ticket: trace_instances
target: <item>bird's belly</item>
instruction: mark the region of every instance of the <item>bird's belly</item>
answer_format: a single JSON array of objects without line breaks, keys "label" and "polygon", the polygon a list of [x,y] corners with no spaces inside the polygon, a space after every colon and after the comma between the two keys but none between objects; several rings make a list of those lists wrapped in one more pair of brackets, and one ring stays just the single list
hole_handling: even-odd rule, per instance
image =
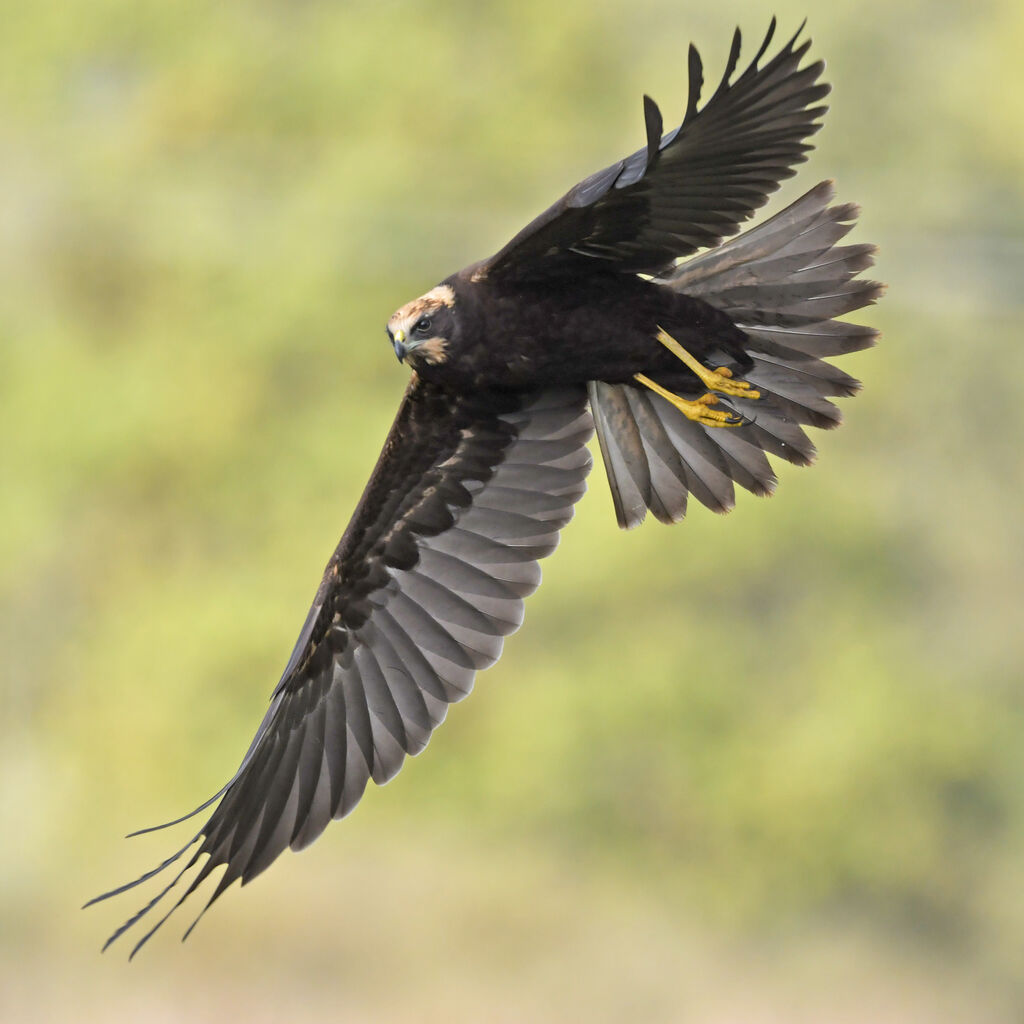
[{"label": "bird's belly", "polygon": [[654,339],[649,337],[606,339],[582,335],[551,335],[540,337],[533,334],[516,338],[515,344],[500,351],[490,349],[483,358],[475,359],[475,376],[480,385],[501,388],[530,388],[542,385],[562,385],[586,382],[590,380],[625,381],[645,368],[657,354]]},{"label": "bird's belly", "polygon": [[658,358],[657,323],[654,317],[622,319],[589,315],[587,310],[556,311],[548,316],[526,316],[521,323],[507,322],[497,329],[488,332],[470,356],[479,377],[498,387],[527,387],[581,383],[591,380],[626,381]]},{"label": "bird's belly", "polygon": [[731,332],[743,338],[728,318],[704,303],[640,281],[624,284],[615,279],[602,292],[595,288],[567,303],[563,296],[536,296],[522,293],[495,304],[494,315],[485,317],[476,341],[445,369],[478,388],[531,389],[540,386],[576,384],[594,380],[616,383],[631,381],[636,374],[680,373],[680,363],[657,339],[662,327],[698,358],[726,341]]}]

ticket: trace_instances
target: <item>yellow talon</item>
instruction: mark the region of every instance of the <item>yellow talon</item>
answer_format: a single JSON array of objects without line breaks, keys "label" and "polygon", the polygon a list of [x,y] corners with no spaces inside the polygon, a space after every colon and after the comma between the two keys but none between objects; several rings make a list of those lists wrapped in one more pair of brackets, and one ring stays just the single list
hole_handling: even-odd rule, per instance
[{"label": "yellow talon", "polygon": [[727,367],[720,367],[713,371],[704,366],[659,326],[657,340],[661,343],[695,373],[709,391],[717,391],[726,395],[754,400],[760,399],[760,392],[752,388],[748,382],[733,378],[732,371]]},{"label": "yellow talon", "polygon": [[668,401],[678,409],[689,419],[705,427],[730,427],[740,425],[744,420],[733,412],[708,408],[718,403],[718,398],[709,391],[692,401],[681,398],[642,374],[635,374],[635,379]]}]

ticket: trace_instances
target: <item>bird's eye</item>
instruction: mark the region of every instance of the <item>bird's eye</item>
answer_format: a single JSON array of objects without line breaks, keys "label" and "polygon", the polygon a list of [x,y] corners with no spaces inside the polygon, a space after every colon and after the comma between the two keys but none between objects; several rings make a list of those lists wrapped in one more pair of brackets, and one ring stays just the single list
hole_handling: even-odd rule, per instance
[{"label": "bird's eye", "polygon": [[423,316],[418,320],[414,326],[414,330],[419,333],[425,334],[430,331],[432,324],[430,316]]}]

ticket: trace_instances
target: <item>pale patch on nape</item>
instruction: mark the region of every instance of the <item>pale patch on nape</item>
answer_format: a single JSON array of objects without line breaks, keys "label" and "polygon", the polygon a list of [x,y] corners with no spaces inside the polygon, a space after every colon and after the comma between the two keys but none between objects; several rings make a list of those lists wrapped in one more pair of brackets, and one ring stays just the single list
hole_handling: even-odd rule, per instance
[{"label": "pale patch on nape", "polygon": [[443,337],[436,337],[427,340],[417,346],[414,351],[415,356],[422,359],[430,365],[437,365],[444,362],[447,357],[448,339]]},{"label": "pale patch on nape", "polygon": [[422,297],[423,300],[429,300],[434,306],[439,305],[444,305],[453,308],[455,303],[455,295],[453,289],[448,285],[438,285]]},{"label": "pale patch on nape", "polygon": [[394,313],[389,319],[388,324],[394,328],[404,328],[407,333],[419,318],[424,315],[428,315],[443,306],[453,308],[455,304],[455,295],[453,289],[447,285],[438,285],[420,297],[411,301]]},{"label": "pale patch on nape", "polygon": [[455,303],[455,296],[451,287],[447,285],[439,285],[407,305],[400,313],[404,313],[407,318],[417,318],[422,315],[436,310],[442,306],[453,308]]}]

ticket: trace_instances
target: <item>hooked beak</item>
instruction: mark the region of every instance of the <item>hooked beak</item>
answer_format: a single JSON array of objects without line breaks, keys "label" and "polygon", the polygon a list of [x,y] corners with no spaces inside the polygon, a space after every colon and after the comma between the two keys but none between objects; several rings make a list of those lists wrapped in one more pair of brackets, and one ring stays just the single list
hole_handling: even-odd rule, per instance
[{"label": "hooked beak", "polygon": [[394,351],[399,362],[403,362],[407,353],[405,342],[405,330],[399,329],[392,334],[392,340]]}]

